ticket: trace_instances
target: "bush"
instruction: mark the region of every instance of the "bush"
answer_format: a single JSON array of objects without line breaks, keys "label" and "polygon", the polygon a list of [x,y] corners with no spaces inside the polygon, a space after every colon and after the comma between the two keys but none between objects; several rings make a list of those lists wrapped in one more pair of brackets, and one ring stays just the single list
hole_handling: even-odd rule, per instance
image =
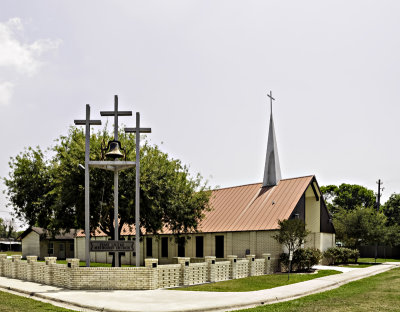
[{"label": "bush", "polygon": [[[299,271],[310,270],[312,266],[318,264],[321,259],[322,254],[321,251],[315,248],[299,248],[294,252],[293,257],[291,264],[291,271]],[[280,256],[280,262],[283,270],[288,270],[289,264],[289,255],[286,253],[282,253]]]},{"label": "bush", "polygon": [[323,253],[323,256],[329,265],[332,265],[342,263],[348,263],[350,259],[354,259],[355,262],[357,262],[359,255],[359,251],[356,249],[352,249],[341,247],[332,247],[328,249]]}]

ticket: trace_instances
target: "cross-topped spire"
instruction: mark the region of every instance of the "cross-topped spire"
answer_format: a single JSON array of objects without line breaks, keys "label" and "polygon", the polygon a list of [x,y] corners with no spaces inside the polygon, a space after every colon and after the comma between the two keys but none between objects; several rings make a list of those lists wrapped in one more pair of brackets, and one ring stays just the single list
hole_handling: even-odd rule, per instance
[{"label": "cross-topped spire", "polygon": [[119,96],[115,95],[114,106],[114,111],[104,111],[100,112],[101,116],[114,116],[114,140],[118,141],[118,116],[132,116],[132,111],[118,111],[118,97]]},{"label": "cross-topped spire", "polygon": [[272,110],[272,101],[275,100],[272,96],[272,91],[267,95],[270,99],[271,110],[270,119],[268,139],[266,156],[263,183],[263,187],[268,186],[272,186],[276,185],[281,179],[281,173],[276,139],[273,119]]},{"label": "cross-topped spire", "polygon": [[272,113],[272,103],[273,105],[272,101],[276,99],[272,97],[272,92],[271,90],[269,94],[266,95],[270,98],[270,103],[271,115]]}]

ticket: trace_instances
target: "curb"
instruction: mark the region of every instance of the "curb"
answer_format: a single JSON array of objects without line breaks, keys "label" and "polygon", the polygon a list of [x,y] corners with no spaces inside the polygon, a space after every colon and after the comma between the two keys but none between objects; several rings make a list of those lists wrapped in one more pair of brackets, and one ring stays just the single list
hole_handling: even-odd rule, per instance
[{"label": "curb", "polygon": [[[222,305],[208,308],[178,309],[176,311],[184,312],[218,311],[227,311],[253,307],[293,300],[309,295],[318,293],[337,288],[345,284],[382,273],[390,270],[400,265],[400,262],[399,265],[391,264],[379,265],[380,269],[361,276],[350,276],[347,278],[338,282],[332,281],[318,289],[306,291],[295,295],[280,296],[273,299],[271,298],[263,300],[258,299],[254,301],[250,301],[231,305]],[[87,309],[93,311],[117,312],[122,311],[103,307],[98,307],[82,304],[48,296],[39,293],[26,291],[12,287],[0,285],[0,289],[8,290],[17,293],[27,295],[31,298],[34,297],[48,301],[49,303],[53,302],[67,305],[71,308]],[[143,312],[143,310],[129,310],[132,312]],[[328,278],[326,277],[322,277],[318,279],[321,280]]]}]

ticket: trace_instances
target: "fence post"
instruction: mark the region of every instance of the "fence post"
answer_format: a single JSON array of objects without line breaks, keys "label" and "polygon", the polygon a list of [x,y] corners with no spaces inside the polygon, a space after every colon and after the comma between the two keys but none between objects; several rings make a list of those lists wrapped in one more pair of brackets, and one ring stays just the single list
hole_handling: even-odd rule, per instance
[{"label": "fence post", "polygon": [[271,254],[269,253],[263,253],[262,256],[265,259],[264,274],[270,274],[271,272]]},{"label": "fence post", "polygon": [[249,269],[248,276],[254,276],[255,274],[255,255],[246,255],[246,258],[249,262]]}]

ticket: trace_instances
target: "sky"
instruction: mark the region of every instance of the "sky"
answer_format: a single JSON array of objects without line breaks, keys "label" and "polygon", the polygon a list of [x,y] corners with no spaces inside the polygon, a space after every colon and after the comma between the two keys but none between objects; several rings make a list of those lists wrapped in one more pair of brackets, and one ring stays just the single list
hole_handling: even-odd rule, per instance
[{"label": "sky", "polygon": [[[115,1],[55,1],[1,0],[0,8],[0,136],[3,147],[0,154],[0,177],[6,177],[9,171],[8,161],[29,146],[51,147],[58,136],[67,133],[74,119],[84,119],[86,103],[91,105],[92,118],[100,120],[100,111],[113,109],[113,95],[119,95],[119,109],[141,113],[141,126],[153,128],[148,139],[170,155],[188,165],[193,174],[199,172],[215,188],[262,182],[267,143],[270,108],[267,95],[271,90],[275,99],[273,111],[282,175],[286,178],[315,174],[320,185],[348,183],[359,184],[377,191],[376,180],[383,180],[383,202],[393,193],[400,193],[400,146],[398,142],[400,107],[400,35],[400,2],[387,0],[321,1],[207,1]],[[6,196],[0,193],[0,218],[10,219]],[[135,121],[134,117],[120,117],[120,123],[133,128]]]}]

